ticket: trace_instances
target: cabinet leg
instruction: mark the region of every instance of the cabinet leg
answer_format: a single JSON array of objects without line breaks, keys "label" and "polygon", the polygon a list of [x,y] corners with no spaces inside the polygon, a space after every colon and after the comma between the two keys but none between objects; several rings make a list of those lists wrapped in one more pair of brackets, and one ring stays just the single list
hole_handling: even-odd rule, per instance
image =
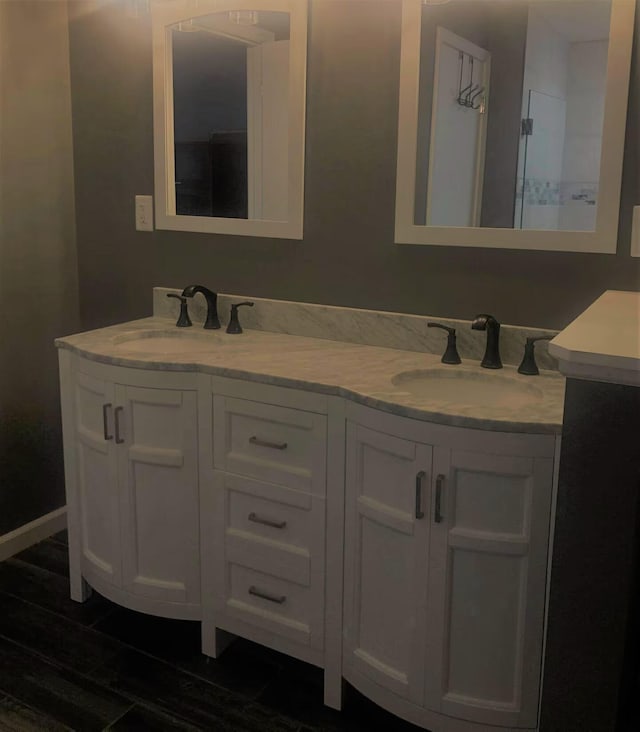
[{"label": "cabinet leg", "polygon": [[345,687],[345,683],[342,678],[325,670],[324,679],[324,704],[329,707],[339,711],[342,709],[343,696]]},{"label": "cabinet leg", "polygon": [[203,622],[201,625],[202,649],[202,653],[213,658],[218,658],[236,638],[236,636],[207,623]]},{"label": "cabinet leg", "polygon": [[70,596],[72,600],[82,603],[86,601],[92,594],[92,589],[83,578],[81,572],[81,557],[80,538],[70,525],[68,528],[69,544],[69,564],[70,586]]},{"label": "cabinet leg", "polygon": [[75,575],[71,575],[70,580],[70,595],[72,600],[82,603],[89,599],[92,593],[92,589],[79,573]]}]

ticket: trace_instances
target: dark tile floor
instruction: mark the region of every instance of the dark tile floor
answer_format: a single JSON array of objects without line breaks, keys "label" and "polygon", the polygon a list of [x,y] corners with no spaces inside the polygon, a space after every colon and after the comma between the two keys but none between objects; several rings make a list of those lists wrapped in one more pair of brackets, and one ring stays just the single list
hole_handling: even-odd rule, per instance
[{"label": "dark tile floor", "polygon": [[352,689],[348,689],[343,712],[336,712],[322,705],[322,670],[239,638],[217,661],[200,654],[200,623],[159,618],[123,609],[95,593],[84,605],[69,600],[66,533],[40,543],[0,564],[0,731],[12,731],[115,730],[119,732],[210,730],[217,732],[360,732],[414,732],[418,729],[381,710]]}]

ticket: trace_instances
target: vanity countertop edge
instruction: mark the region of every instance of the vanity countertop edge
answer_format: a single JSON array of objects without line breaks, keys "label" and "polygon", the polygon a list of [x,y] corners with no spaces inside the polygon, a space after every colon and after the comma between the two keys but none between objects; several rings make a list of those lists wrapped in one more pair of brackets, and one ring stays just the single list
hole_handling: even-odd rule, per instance
[{"label": "vanity countertop edge", "polygon": [[558,359],[561,372],[569,377],[627,385],[640,386],[640,292],[607,290],[553,339],[549,346],[549,352]]},{"label": "vanity countertop edge", "polygon": [[206,331],[195,325],[188,333],[215,339],[217,346],[209,351],[190,354],[127,352],[124,340],[152,331],[173,332],[175,323],[167,318],[149,317],[55,339],[56,347],[69,350],[90,360],[121,367],[167,371],[197,372],[343,397],[372,408],[422,421],[472,429],[539,434],[556,434],[561,433],[565,379],[554,371],[542,371],[538,377],[521,376],[512,365],[497,372],[481,368],[477,361],[464,361],[462,365],[443,368],[481,372],[489,378],[508,377],[536,387],[544,394],[540,401],[524,407],[434,404],[425,398],[412,395],[391,384],[391,377],[401,372],[441,367],[440,357],[433,354],[247,329],[240,335],[228,335],[223,330]]}]

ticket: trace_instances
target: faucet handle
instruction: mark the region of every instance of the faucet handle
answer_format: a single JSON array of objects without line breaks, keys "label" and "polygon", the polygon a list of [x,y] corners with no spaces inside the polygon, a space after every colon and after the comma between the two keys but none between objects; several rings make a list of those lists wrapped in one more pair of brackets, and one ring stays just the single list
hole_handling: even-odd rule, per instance
[{"label": "faucet handle", "polygon": [[430,328],[433,327],[445,330],[448,334],[446,350],[441,359],[441,362],[447,364],[461,364],[461,359],[458,353],[456,344],[457,338],[455,328],[450,327],[434,322],[428,322],[426,326]]},{"label": "faucet handle", "polygon": [[187,302],[186,297],[172,293],[167,293],[167,297],[174,298],[180,300],[180,312],[178,320],[176,324],[177,327],[186,327],[193,326],[188,313]]},{"label": "faucet handle", "polygon": [[522,361],[517,372],[526,375],[538,375],[539,371],[535,359],[535,354],[534,350],[535,346],[535,342],[542,340],[550,340],[555,336],[549,335],[550,336],[527,337],[526,340],[524,353]]},{"label": "faucet handle", "polygon": [[238,315],[238,308],[242,306],[246,306],[253,307],[255,303],[248,301],[237,303],[231,305],[231,309],[230,320],[226,332],[230,334],[238,334],[244,332],[239,322]]}]

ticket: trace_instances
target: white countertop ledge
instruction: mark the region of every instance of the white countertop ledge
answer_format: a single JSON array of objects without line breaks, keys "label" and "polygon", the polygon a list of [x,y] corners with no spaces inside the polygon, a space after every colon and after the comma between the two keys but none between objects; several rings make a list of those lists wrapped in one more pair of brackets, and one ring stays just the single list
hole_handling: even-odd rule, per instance
[{"label": "white countertop ledge", "polygon": [[568,377],[627,385],[640,386],[640,292],[610,291],[605,292],[589,307],[554,338],[549,345],[549,353],[558,359],[560,371]]},{"label": "white countertop ledge", "polygon": [[[177,371],[195,371],[339,396],[388,412],[424,421],[485,430],[555,435],[561,431],[565,380],[558,372],[541,370],[540,375],[532,377],[518,374],[514,365],[495,371],[481,368],[477,361],[463,360],[461,365],[447,367],[440,363],[440,355],[247,329],[240,335],[228,335],[223,330],[206,331],[196,325],[189,329],[189,334],[210,334],[219,344],[209,351],[166,355],[156,353],[128,352],[123,341],[139,332],[154,330],[165,331],[175,329],[175,322],[165,318],[152,317],[56,339],[56,347],[70,350],[92,360],[124,367]],[[446,403],[412,395],[393,385],[390,379],[400,372],[433,368],[434,367],[481,372],[488,378],[509,377],[540,390],[543,398],[524,407],[504,405],[481,405],[465,403]]]}]

